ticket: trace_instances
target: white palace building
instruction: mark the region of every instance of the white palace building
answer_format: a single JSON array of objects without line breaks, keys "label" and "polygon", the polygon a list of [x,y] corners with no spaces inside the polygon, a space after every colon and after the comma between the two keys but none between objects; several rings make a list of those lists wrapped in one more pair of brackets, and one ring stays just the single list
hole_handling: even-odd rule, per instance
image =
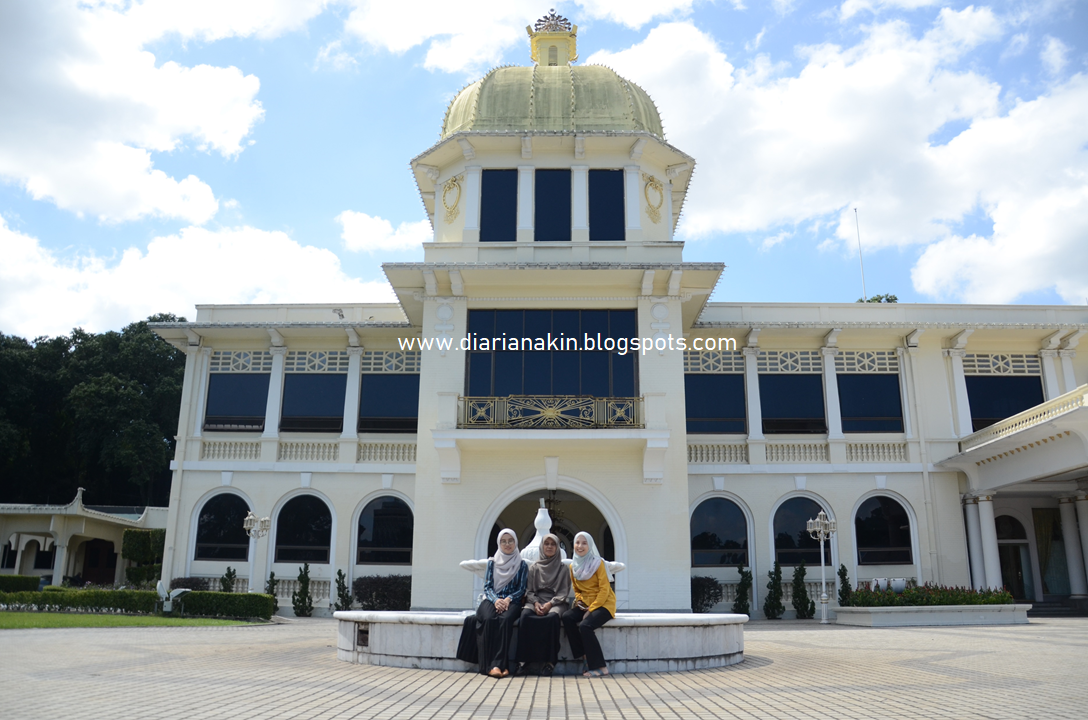
[{"label": "white palace building", "polygon": [[[803,529],[821,509],[839,524],[829,548],[829,579],[844,564],[853,583],[892,576],[947,585],[1007,586],[1017,598],[1037,602],[1085,599],[1088,540],[1088,360],[1076,350],[1088,327],[1085,307],[709,302],[725,265],[686,261],[674,233],[696,161],[666,140],[657,108],[644,90],[606,67],[576,65],[576,28],[553,14],[529,31],[533,65],[497,68],[462,90],[448,107],[438,142],[410,161],[434,234],[420,263],[385,263],[396,304],[200,305],[194,322],[153,325],[157,333],[188,353],[167,524],[164,577],[220,576],[229,565],[257,591],[274,570],[285,608],[301,564],[308,561],[319,607],[328,607],[335,575],[411,574],[413,609],[469,609],[480,581],[457,563],[487,555],[497,528],[512,527],[527,544],[543,497],[567,546],[579,529],[592,533],[605,555],[627,565],[614,579],[620,611],[688,611],[692,575],[713,575],[727,586],[721,612],[732,605],[741,566],[754,570],[753,615],[759,618],[768,573],[777,559],[789,574],[803,560],[818,583],[820,550]],[[269,535],[252,541],[241,528],[247,511],[272,522]]]}]

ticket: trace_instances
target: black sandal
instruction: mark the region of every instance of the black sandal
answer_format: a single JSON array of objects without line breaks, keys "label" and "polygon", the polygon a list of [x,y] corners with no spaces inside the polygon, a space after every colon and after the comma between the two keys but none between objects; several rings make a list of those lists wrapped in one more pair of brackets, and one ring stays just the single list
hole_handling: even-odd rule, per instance
[{"label": "black sandal", "polygon": [[554,670],[554,665],[550,663],[545,663],[542,667],[539,674],[544,677],[552,677]]}]

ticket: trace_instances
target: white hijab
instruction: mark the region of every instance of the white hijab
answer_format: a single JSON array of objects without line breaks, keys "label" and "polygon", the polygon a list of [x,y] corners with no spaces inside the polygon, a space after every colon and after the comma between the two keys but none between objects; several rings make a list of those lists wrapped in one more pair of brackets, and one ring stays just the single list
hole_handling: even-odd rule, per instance
[{"label": "white hijab", "polygon": [[593,539],[588,533],[580,532],[575,537],[575,543],[580,536],[585,539],[588,545],[588,549],[585,555],[579,556],[576,551],[571,564],[571,568],[575,578],[580,581],[586,581],[595,574],[602,561],[601,557]]},{"label": "white hijab", "polygon": [[[493,564],[493,572],[492,577],[493,589],[497,591],[502,589],[514,579],[520,568],[522,561],[520,550],[517,546],[517,536],[512,529],[502,529],[497,536],[499,544],[496,553],[492,559]],[[501,548],[501,539],[504,534],[508,534],[514,539],[515,549],[512,554],[504,554]]]}]

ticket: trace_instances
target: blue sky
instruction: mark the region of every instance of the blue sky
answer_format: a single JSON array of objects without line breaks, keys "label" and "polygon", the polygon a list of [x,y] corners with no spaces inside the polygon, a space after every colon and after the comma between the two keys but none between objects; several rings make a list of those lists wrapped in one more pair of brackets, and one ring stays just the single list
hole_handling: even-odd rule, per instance
[{"label": "blue sky", "polygon": [[[30,336],[116,328],[157,311],[190,315],[203,302],[345,302],[386,299],[381,262],[421,260],[426,218],[407,161],[434,143],[446,105],[459,89],[496,64],[529,64],[525,27],[549,9],[524,2],[371,4],[364,2],[150,2],[3,3],[0,11],[0,332]],[[604,62],[648,90],[659,106],[669,140],[699,161],[679,231],[687,260],[718,260],[729,265],[714,300],[851,302],[861,295],[853,207],[859,212],[868,294],[893,293],[906,302],[1087,303],[1088,295],[1088,6],[1075,2],[946,3],[923,0],[846,0],[840,3],[587,0],[555,7],[578,25],[580,62]]]}]

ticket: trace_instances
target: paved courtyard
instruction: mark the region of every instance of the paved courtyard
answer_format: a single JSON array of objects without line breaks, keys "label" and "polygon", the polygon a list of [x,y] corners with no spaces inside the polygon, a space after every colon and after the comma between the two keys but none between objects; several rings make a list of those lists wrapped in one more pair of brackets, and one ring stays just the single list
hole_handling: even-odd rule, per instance
[{"label": "paved courtyard", "polygon": [[866,629],[786,622],[749,624],[746,633],[746,662],[725,669],[675,674],[637,674],[592,681],[579,678],[529,678],[498,681],[473,674],[353,666],[335,659],[334,621],[314,618],[269,626],[218,628],[67,629],[3,631],[0,635],[0,716],[10,720],[57,717],[134,719],[351,718],[651,718],[1084,718],[1088,713],[1088,619],[1037,619],[1027,626],[899,629]]}]

